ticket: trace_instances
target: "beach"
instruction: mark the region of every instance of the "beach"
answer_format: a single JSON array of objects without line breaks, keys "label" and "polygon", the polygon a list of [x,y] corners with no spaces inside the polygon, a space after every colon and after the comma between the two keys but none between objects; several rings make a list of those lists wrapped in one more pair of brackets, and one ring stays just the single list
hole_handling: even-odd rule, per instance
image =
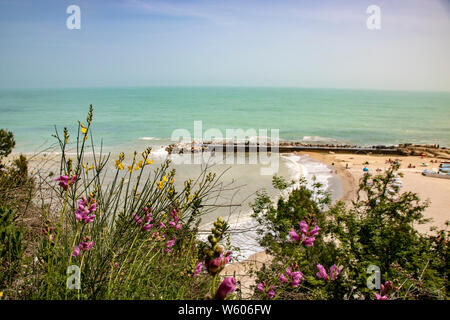
[{"label": "beach", "polygon": [[[389,166],[388,159],[398,159],[401,165],[399,171],[403,176],[401,179],[403,183],[403,187],[400,192],[410,192],[417,193],[422,201],[430,200],[430,205],[424,211],[424,218],[430,218],[433,220],[426,224],[416,226],[417,230],[424,233],[428,233],[431,226],[435,226],[445,229],[445,221],[450,219],[450,180],[423,176],[421,173],[425,169],[438,171],[440,159],[427,157],[413,156],[399,156],[344,154],[322,153],[308,153],[308,155],[330,166],[334,167],[342,179],[343,195],[341,200],[348,204],[353,200],[355,200],[358,187],[358,181],[362,176],[364,167],[369,168],[369,173],[374,174],[380,173],[386,170]],[[436,159],[439,163],[430,163]],[[363,165],[366,161],[370,163],[367,165]],[[429,166],[422,166],[426,162]],[[411,164],[414,168],[407,168]],[[345,169],[348,163],[349,168]],[[375,171],[380,168],[382,171]]]}]

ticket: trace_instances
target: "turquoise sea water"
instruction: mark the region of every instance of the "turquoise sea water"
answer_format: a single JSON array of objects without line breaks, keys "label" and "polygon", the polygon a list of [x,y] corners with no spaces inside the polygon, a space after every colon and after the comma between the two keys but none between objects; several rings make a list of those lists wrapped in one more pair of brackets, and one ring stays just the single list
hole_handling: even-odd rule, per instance
[{"label": "turquoise sea water", "polygon": [[84,120],[90,104],[94,104],[94,134],[96,138],[102,137],[105,146],[111,148],[124,148],[142,147],[150,142],[164,144],[175,129],[186,128],[193,134],[193,124],[195,120],[203,120],[203,129],[218,128],[225,134],[226,128],[280,129],[280,139],[295,140],[352,143],[363,145],[381,144],[416,143],[436,143],[450,147],[450,93],[440,92],[409,92],[287,88],[167,88],[153,87],[147,88],[32,89],[26,90],[0,90],[0,127],[14,131],[17,143],[16,151],[37,151],[45,140],[47,144],[53,142],[54,124],[59,128],[66,126],[71,130],[75,129],[77,120]]}]

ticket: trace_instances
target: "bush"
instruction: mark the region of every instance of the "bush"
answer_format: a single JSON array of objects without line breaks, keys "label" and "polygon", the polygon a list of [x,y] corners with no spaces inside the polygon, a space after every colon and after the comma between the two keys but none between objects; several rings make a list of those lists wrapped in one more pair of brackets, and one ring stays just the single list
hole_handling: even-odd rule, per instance
[{"label": "bush", "polygon": [[[421,203],[417,195],[410,192],[400,193],[392,183],[399,166],[394,166],[383,175],[372,176],[366,175],[361,179],[357,201],[347,210],[342,202],[328,208],[329,201],[320,190],[320,185],[316,185],[309,191],[304,182],[288,194],[287,199],[280,198],[276,205],[262,192],[253,205],[254,217],[260,222],[260,242],[274,258],[271,264],[257,273],[259,283],[254,292],[255,298],[311,299],[443,299],[448,297],[448,232],[441,230],[437,236],[426,236],[417,232],[413,225],[427,222],[422,214],[428,203]],[[370,266],[381,269],[382,284],[380,292],[368,288],[368,282],[372,282]],[[291,185],[276,178],[273,186],[281,186],[285,189]]]},{"label": "bush", "polygon": [[176,171],[170,169],[170,160],[154,168],[151,149],[147,149],[139,156],[136,152],[129,165],[125,165],[125,155],[121,154],[114,162],[115,172],[111,184],[104,183],[109,155],[98,154],[92,148],[94,163],[90,166],[85,159],[86,142],[91,132],[92,106],[85,123],[80,123],[76,141],[77,154],[73,159],[68,156],[66,150],[69,140],[69,133],[65,128],[62,137],[57,131],[55,135],[62,150],[59,177],[48,181],[59,202],[56,208],[44,207],[44,237],[40,244],[34,269],[33,285],[28,298],[49,299],[202,299],[210,288],[214,288],[219,280],[200,272],[205,257],[199,246],[205,247],[197,238],[198,225],[202,215],[211,210],[202,204],[220,191],[220,186],[214,174],[205,171],[195,180],[186,180],[182,191],[175,188]]},{"label": "bush", "polygon": [[22,228],[16,224],[16,215],[13,210],[5,206],[0,206],[0,288],[8,288],[12,286],[13,282],[21,267],[22,256],[23,256],[26,246],[24,239],[24,232]]}]

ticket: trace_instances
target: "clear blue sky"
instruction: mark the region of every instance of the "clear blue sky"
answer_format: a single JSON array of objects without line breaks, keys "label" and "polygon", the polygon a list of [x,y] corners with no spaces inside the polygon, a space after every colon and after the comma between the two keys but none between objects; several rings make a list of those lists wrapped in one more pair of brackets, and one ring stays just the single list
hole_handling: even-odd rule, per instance
[{"label": "clear blue sky", "polygon": [[[287,0],[154,0],[0,0],[0,88],[116,86],[282,86],[408,90],[435,90],[450,91],[450,0],[356,0],[352,1],[336,0],[317,1]],[[368,30],[366,26],[366,8],[373,3],[381,8],[381,30]],[[81,7],[81,30],[66,29],[67,8],[71,3]]]}]

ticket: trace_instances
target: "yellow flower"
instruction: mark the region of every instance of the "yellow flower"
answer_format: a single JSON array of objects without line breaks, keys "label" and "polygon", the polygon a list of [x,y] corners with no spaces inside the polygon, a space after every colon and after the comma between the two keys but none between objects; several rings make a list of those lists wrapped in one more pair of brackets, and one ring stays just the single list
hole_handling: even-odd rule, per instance
[{"label": "yellow flower", "polygon": [[146,165],[147,164],[149,165],[153,163],[153,160],[151,160],[151,161],[147,159],[146,161]]},{"label": "yellow flower", "polygon": [[174,178],[172,178],[169,183],[172,184],[174,183]]},{"label": "yellow flower", "polygon": [[128,170],[131,174],[133,170],[133,168],[132,164],[131,166],[128,166]]},{"label": "yellow flower", "polygon": [[81,123],[80,124],[81,128],[81,132],[86,135],[87,131],[88,131],[86,127]]},{"label": "yellow flower", "polygon": [[169,180],[165,177],[167,176],[163,176],[163,181],[166,182]]},{"label": "yellow flower", "polygon": [[120,169],[118,170],[123,170],[124,168],[123,164],[119,161],[121,160],[116,160],[115,163],[116,168]]},{"label": "yellow flower", "polygon": [[3,292],[0,291],[0,300],[3,296]]},{"label": "yellow flower", "polygon": [[143,164],[142,160],[140,161],[139,162],[136,167],[135,170],[139,170],[142,166]]},{"label": "yellow flower", "polygon": [[86,172],[87,172],[93,169],[94,167],[93,163],[90,167],[87,162],[86,165],[82,164],[83,168],[85,168]]},{"label": "yellow flower", "polygon": [[157,182],[158,187],[161,191],[164,187],[164,182],[163,181],[159,181],[160,182]]}]

